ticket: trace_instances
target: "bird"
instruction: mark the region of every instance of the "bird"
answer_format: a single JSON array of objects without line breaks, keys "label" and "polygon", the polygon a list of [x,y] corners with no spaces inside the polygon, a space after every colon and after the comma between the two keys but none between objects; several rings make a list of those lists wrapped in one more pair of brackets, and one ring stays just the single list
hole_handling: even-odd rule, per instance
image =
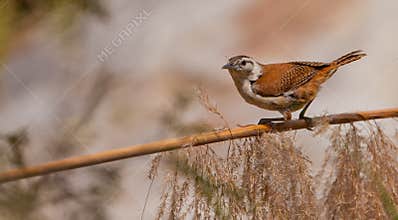
[{"label": "bird", "polygon": [[228,61],[222,68],[228,70],[238,91],[245,101],[260,108],[267,110],[280,112],[283,117],[273,118],[262,118],[257,124],[268,124],[274,121],[283,121],[292,119],[292,112],[302,109],[299,115],[299,119],[310,120],[312,119],[305,116],[306,111],[316,97],[321,87],[340,67],[360,59],[367,54],[361,50],[356,50],[342,56],[339,58],[330,62],[318,62],[296,61],[283,63],[265,64],[258,62],[253,58],[245,55],[240,55],[229,58]]}]

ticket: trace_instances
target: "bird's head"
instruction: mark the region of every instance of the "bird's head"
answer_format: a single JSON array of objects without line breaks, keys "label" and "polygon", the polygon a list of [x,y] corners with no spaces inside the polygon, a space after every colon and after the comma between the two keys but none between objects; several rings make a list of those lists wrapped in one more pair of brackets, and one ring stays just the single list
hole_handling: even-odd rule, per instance
[{"label": "bird's head", "polygon": [[247,56],[241,55],[237,56],[236,56],[229,58],[228,63],[223,66],[222,69],[227,69],[233,77],[238,77],[242,79],[256,80],[262,75],[262,71],[261,64],[256,61],[252,58]]}]

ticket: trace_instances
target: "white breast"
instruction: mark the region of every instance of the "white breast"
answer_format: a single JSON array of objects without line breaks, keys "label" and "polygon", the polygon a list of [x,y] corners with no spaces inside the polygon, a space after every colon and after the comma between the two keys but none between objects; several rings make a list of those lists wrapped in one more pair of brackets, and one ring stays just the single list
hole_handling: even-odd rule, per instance
[{"label": "white breast", "polygon": [[283,95],[275,97],[264,97],[254,93],[250,82],[248,79],[234,79],[237,88],[242,97],[246,100],[245,101],[249,103],[257,106],[264,109],[271,110],[277,110],[279,111],[287,109],[294,103],[295,99],[287,95]]}]

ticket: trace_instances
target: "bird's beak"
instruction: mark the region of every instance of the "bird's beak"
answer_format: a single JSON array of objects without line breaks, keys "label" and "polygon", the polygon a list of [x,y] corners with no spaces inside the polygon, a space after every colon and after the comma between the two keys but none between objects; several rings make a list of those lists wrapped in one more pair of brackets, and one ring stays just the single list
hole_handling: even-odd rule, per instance
[{"label": "bird's beak", "polygon": [[232,65],[229,63],[225,64],[222,68],[223,69],[229,69],[227,70],[232,69],[233,69],[233,65]]}]

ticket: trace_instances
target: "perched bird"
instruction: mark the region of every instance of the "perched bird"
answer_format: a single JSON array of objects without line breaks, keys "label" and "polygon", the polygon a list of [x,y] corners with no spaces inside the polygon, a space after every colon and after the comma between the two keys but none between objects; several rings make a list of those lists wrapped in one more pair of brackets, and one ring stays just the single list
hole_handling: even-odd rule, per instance
[{"label": "perched bird", "polygon": [[240,94],[246,102],[267,110],[278,111],[283,115],[283,118],[264,118],[259,121],[259,125],[271,122],[275,120],[290,120],[292,116],[291,113],[300,109],[304,109],[299,113],[299,119],[309,119],[305,115],[306,110],[315,98],[320,89],[320,86],[326,81],[342,66],[360,59],[366,55],[362,50],[356,50],[328,63],[318,62],[293,62],[263,65],[250,57],[241,55],[230,58],[227,63],[221,68],[228,70]]}]

